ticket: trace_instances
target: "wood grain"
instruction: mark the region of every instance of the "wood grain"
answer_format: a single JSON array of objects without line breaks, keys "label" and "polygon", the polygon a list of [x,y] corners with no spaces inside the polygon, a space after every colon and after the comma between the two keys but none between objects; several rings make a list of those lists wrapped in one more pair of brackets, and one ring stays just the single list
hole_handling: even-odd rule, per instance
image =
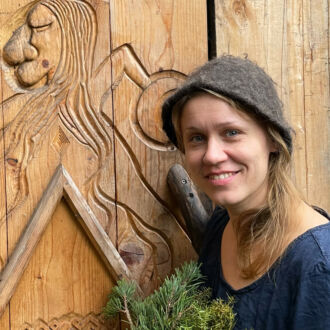
[{"label": "wood grain", "polygon": [[329,210],[330,206],[330,198],[328,186],[330,177],[329,168],[329,122],[327,116],[329,101],[329,71],[328,67],[329,57],[328,49],[329,35],[328,19],[329,14],[327,1],[308,2],[300,1],[274,1],[230,0],[223,1],[215,0],[217,51],[218,55],[225,53],[241,56],[248,56],[251,60],[255,61],[269,73],[277,85],[278,92],[284,104],[285,114],[295,130],[294,149],[294,171],[293,176],[298,187],[310,203],[318,205]]},{"label": "wood grain", "polygon": [[2,314],[8,302],[12,296],[25,269],[31,256],[43,233],[63,193],[62,168],[60,167],[55,173],[45,192],[30,221],[11,256],[9,261],[1,273],[0,282],[0,315]]},{"label": "wood grain", "polygon": [[[176,88],[190,71],[207,60],[206,5],[205,1],[136,1],[130,2],[118,0],[110,2],[111,14],[111,33],[112,49],[116,50],[126,44],[131,55],[121,56],[121,60],[113,61],[114,78],[118,76],[116,68],[123,66],[121,62],[130,63],[120,81],[116,80],[113,98],[114,105],[116,179],[118,214],[118,249],[127,259],[133,274],[137,275],[136,279],[147,293],[160,284],[159,279],[163,279],[165,274],[171,271],[185,260],[195,257],[181,219],[177,207],[169,195],[166,183],[166,175],[172,164],[183,162],[178,151],[172,151],[164,134],[160,129],[160,114],[162,102],[172,89]],[[139,79],[136,72],[140,72]],[[133,237],[140,237],[138,241]]]},{"label": "wood grain", "polygon": [[[1,207],[0,256],[3,260],[3,288],[0,294],[3,309],[8,306],[0,322],[0,329],[46,326],[56,318],[70,325],[72,311],[86,321],[89,312],[98,315],[102,298],[120,275],[137,280],[145,294],[152,292],[173,269],[187,259],[196,258],[178,208],[167,187],[166,176],[171,164],[183,162],[181,156],[168,142],[160,127],[160,108],[165,97],[182,82],[190,71],[207,60],[206,2],[202,0],[166,1],[147,0],[143,1],[57,0],[7,2],[0,0],[0,14],[1,90],[0,183],[3,187],[0,197]],[[47,187],[56,169],[65,166],[69,177],[59,179],[75,184],[52,187],[50,193]],[[38,203],[45,200],[45,193],[61,201],[51,218],[56,202],[52,203],[47,212]],[[92,259],[102,260],[86,265],[79,281],[77,278],[85,253]],[[41,212],[48,221],[35,221],[35,212]],[[73,246],[79,236],[79,251]],[[58,294],[53,290],[57,285],[62,288]],[[76,224],[72,213],[76,214],[80,224]],[[71,270],[70,263],[78,266]],[[99,288],[93,293],[93,285]],[[94,266],[100,277],[95,275]]]},{"label": "wood grain", "polygon": [[[8,255],[7,229],[6,205],[5,186],[5,171],[2,163],[0,166],[0,270],[1,272],[7,261]],[[3,108],[3,102],[5,86],[5,83],[3,75],[2,70],[0,70],[0,124],[3,128],[4,117]],[[7,307],[5,310],[3,315],[0,319],[0,329],[8,329],[10,322],[9,308]],[[4,155],[4,147],[3,143],[0,143],[0,159],[3,163]],[[3,15],[0,15],[0,26],[4,26],[4,19]],[[0,133],[1,137],[0,140],[3,141],[3,135],[4,133],[1,129]],[[2,0],[0,2],[0,8],[2,8]]]},{"label": "wood grain", "polygon": [[304,101],[305,121],[306,143],[306,159],[307,175],[308,199],[311,203],[330,210],[330,192],[329,188],[330,180],[330,130],[329,111],[330,101],[329,97],[330,93],[329,88],[330,81],[329,68],[329,1],[317,0],[319,1],[303,1],[303,16],[304,50]]},{"label": "wood grain", "polygon": [[132,276],[126,265],[113,244],[95,216],[70,176],[64,168],[62,168],[62,173],[64,182],[63,189],[63,194],[67,202],[70,206],[82,227],[94,246],[94,248],[98,251],[99,255],[103,260],[114,280],[123,279],[129,280]]},{"label": "wood grain", "polygon": [[[73,322],[88,323],[83,321],[89,313],[97,314],[99,319],[103,306],[105,305],[108,293],[114,282],[106,267],[96,251],[65,200],[62,199],[50,220],[45,232],[38,245],[27,267],[11,300],[11,323],[12,329],[22,329],[23,325],[29,329],[38,324],[40,328],[53,325],[66,326],[65,320]],[[94,322],[94,329],[102,329],[101,324]],[[64,317],[71,313],[78,314],[78,317]],[[93,323],[88,326],[92,327]]]},{"label": "wood grain", "polygon": [[[114,281],[123,278],[128,279],[133,278],[129,270],[100,224],[72,179],[65,169],[60,165],[55,172],[32,216],[12,254],[10,259],[4,268],[0,276],[0,317],[11,298],[32,256],[37,245],[40,241],[54,211],[62,197],[66,199],[83,229],[91,241],[94,247],[105,264]],[[142,293],[139,287],[138,290]]]},{"label": "wood grain", "polygon": [[191,180],[188,174],[182,166],[178,164],[174,164],[170,169],[167,176],[167,181],[172,193],[178,204],[182,212],[193,247],[198,254],[200,253],[207,223],[213,211],[212,202],[204,193],[200,192]]}]

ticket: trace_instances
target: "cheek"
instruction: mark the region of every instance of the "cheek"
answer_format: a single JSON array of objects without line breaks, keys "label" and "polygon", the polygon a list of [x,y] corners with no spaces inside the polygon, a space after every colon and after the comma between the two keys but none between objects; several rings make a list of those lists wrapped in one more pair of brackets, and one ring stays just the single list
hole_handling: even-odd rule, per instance
[{"label": "cheek", "polygon": [[190,153],[186,153],[184,159],[184,166],[190,176],[194,179],[196,173],[200,171],[199,170],[201,162],[200,162],[198,154],[189,152]]},{"label": "cheek", "polygon": [[251,157],[250,159],[250,163],[253,164],[254,167],[256,172],[256,175],[267,175],[268,170],[269,156],[269,151],[262,148],[261,149],[255,148],[256,152],[254,153],[254,157]]},{"label": "cheek", "polygon": [[233,161],[241,164],[249,170],[253,170],[253,172],[258,172],[255,174],[260,174],[260,172],[268,171],[268,164],[270,151],[268,149],[264,144],[261,145],[258,140],[256,143],[243,144],[238,148],[228,154]]},{"label": "cheek", "polygon": [[193,167],[197,165],[200,161],[200,157],[198,153],[197,152],[193,152],[189,151],[190,152],[186,152],[185,155],[184,160],[186,165],[190,167]]}]

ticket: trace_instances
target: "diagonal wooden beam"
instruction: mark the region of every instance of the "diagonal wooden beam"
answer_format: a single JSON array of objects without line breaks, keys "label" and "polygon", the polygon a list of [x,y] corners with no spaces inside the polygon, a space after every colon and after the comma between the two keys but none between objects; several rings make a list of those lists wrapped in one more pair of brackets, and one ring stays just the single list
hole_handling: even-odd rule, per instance
[{"label": "diagonal wooden beam", "polygon": [[131,276],[130,272],[122,258],[92,211],[78,188],[73,181],[67,171],[63,167],[64,187],[64,196],[72,210],[75,214],[81,225],[84,229],[89,238],[110,272],[114,276],[116,280],[123,278],[129,279]]},{"label": "diagonal wooden beam", "polygon": [[[36,247],[42,236],[60,200],[64,197],[75,214],[77,218],[107,267],[114,279],[124,278],[128,279],[132,278],[129,270],[113,244],[99,222],[70,176],[63,166],[59,165],[56,170],[32,215],[26,227],[7,264],[0,275],[0,318],[3,313],[15,290],[34,252]],[[142,292],[139,287],[138,292]]]},{"label": "diagonal wooden beam", "polygon": [[55,172],[32,215],[29,222],[26,227],[8,262],[0,276],[0,317],[4,311],[7,304],[12,296],[37,245],[48,224],[50,219],[63,195],[63,179],[62,168],[60,165]]}]

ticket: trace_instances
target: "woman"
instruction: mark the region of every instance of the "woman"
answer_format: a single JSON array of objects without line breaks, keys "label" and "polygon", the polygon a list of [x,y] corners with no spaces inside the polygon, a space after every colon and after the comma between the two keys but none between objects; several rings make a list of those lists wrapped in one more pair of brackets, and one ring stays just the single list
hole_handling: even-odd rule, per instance
[{"label": "woman", "polygon": [[236,329],[326,329],[330,327],[330,226],[328,214],[321,210],[315,210],[303,201],[289,177],[292,148],[291,129],[283,117],[282,106],[271,79],[261,68],[247,59],[242,59],[231,56],[223,56],[207,63],[192,74],[187,80],[163,105],[163,127],[169,138],[184,154],[186,167],[193,180],[211,199],[217,206],[208,224],[200,257],[203,272],[212,291],[213,298],[225,299],[229,296],[235,296]]}]

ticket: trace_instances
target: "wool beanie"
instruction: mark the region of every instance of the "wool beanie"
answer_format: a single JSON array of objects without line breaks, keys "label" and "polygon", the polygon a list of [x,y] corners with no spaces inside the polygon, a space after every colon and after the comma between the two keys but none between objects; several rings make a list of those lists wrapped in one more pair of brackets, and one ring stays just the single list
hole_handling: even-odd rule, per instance
[{"label": "wool beanie", "polygon": [[170,97],[166,99],[163,105],[162,110],[163,129],[172,143],[178,147],[177,139],[172,121],[172,112],[174,105],[185,96],[198,91],[209,90],[231,99],[241,105],[242,108],[251,113],[262,122],[270,123],[279,132],[286,144],[290,153],[292,153],[292,143],[291,128],[283,116],[283,107],[275,88],[274,83],[264,70],[248,59],[236,57],[229,55],[225,55],[208,62],[193,72],[181,86]]}]

